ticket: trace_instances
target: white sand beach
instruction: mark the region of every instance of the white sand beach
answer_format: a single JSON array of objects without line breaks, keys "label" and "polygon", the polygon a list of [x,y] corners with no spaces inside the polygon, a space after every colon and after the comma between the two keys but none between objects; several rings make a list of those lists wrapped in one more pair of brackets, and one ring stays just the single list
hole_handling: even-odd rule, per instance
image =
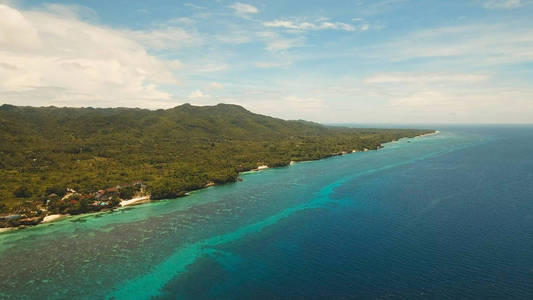
[{"label": "white sand beach", "polygon": [[68,216],[69,215],[57,214],[53,214],[45,217],[44,218],[41,222],[42,223],[44,223],[56,221],[63,218]]},{"label": "white sand beach", "polygon": [[415,137],[418,138],[428,136],[435,135],[440,133],[440,131],[436,130],[438,131],[436,131],[432,133],[423,134],[418,136]]},{"label": "white sand beach", "polygon": [[139,197],[128,200],[121,201],[120,204],[122,207],[131,205],[144,203],[149,201],[150,200],[150,196],[141,196],[143,197]]}]

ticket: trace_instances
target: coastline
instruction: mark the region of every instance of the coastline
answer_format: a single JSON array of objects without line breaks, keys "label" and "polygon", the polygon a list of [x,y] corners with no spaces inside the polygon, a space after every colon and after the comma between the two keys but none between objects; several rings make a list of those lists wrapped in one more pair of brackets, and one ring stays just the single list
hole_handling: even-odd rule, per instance
[{"label": "coastline", "polygon": [[[402,140],[417,139],[430,136],[436,135],[440,133],[440,131],[438,130],[434,130],[434,132],[422,134],[417,136],[411,137],[406,137],[395,140],[381,144],[378,149],[383,148],[386,144],[398,142]],[[367,149],[363,151],[368,151],[368,149]],[[362,152],[360,151],[355,151],[358,152]]]},{"label": "coastline", "polygon": [[433,131],[435,132],[423,134],[415,137],[415,138],[419,138],[427,136],[436,135],[440,133],[440,131],[438,130]]},{"label": "coastline", "polygon": [[[301,163],[321,160],[331,157],[370,151],[371,150],[378,150],[388,143],[396,142],[403,139],[410,139],[419,138],[439,134],[440,130],[436,130],[430,133],[427,133],[412,137],[405,137],[378,145],[376,149],[370,149],[364,148],[361,150],[343,151],[338,153],[332,153],[331,155],[316,159],[297,161],[290,161],[287,165],[283,165],[274,167],[270,167],[267,165],[261,165],[256,168],[247,171],[239,172],[239,176],[242,175],[267,170],[273,168],[287,167],[297,163]],[[39,223],[34,225],[0,228],[0,234],[23,228],[37,226],[41,224],[45,224],[71,217],[73,215],[57,214],[46,215]],[[122,200],[117,207],[111,208],[111,210],[124,207],[138,205],[151,202],[151,195],[138,197],[127,200]],[[194,191],[198,191],[213,186],[231,183],[229,182],[220,184],[216,184],[213,182],[209,182],[202,188]],[[184,194],[184,196],[190,195],[193,191],[189,191]],[[79,215],[88,215],[86,213]]]},{"label": "coastline", "polygon": [[40,224],[44,223],[48,223],[56,221],[70,216],[71,215],[61,214],[52,214],[44,217]]},{"label": "coastline", "polygon": [[144,203],[151,202],[149,194],[148,196],[144,196],[121,201],[119,205],[122,207],[136,205]]}]

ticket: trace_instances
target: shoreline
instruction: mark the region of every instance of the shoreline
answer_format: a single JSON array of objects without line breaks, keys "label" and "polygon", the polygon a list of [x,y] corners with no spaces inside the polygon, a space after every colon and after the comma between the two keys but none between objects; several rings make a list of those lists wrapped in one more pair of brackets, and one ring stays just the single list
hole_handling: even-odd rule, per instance
[{"label": "shoreline", "polygon": [[435,132],[423,134],[415,137],[413,138],[418,138],[427,136],[436,135],[440,133],[440,131],[438,130],[433,131]]},{"label": "shoreline", "polygon": [[[385,144],[396,142],[402,139],[410,139],[419,138],[439,134],[440,130],[435,130],[434,132],[422,134],[417,136],[402,138],[381,144],[375,149],[371,149],[363,148],[363,150],[344,151],[339,153],[333,153],[329,156],[316,159],[297,161],[290,161],[287,165],[275,167],[270,167],[267,165],[261,165],[256,168],[247,171],[239,172],[238,176],[257,172],[274,168],[288,167],[298,163],[317,161],[337,156],[341,156],[349,154],[352,154],[374,150],[376,151],[384,147]],[[44,217],[38,224],[26,226],[10,227],[6,227],[0,228],[0,234],[24,228],[37,226],[41,224],[46,224],[61,220],[66,218],[73,217],[72,215],[58,214],[52,214]],[[127,200],[122,200],[117,207],[111,208],[114,209],[143,204],[152,202],[150,195],[134,198]],[[210,182],[200,189],[186,192],[184,196],[188,196],[192,192],[200,191],[212,186],[227,184],[228,182],[220,184],[217,184]],[[92,214],[90,213],[84,213],[76,216]]]},{"label": "shoreline", "polygon": [[65,214],[52,214],[44,217],[43,220],[38,224],[48,223],[56,221],[70,216],[71,215]]},{"label": "shoreline", "polygon": [[149,194],[148,196],[143,196],[126,200],[121,201],[119,205],[121,207],[130,206],[144,203],[151,202]]},{"label": "shoreline", "polygon": [[[379,148],[378,149],[382,148],[387,144],[391,143],[395,143],[403,140],[416,139],[425,137],[439,134],[440,132],[439,130],[435,130],[434,132],[423,134],[417,136],[411,137],[406,137],[395,140],[381,144]],[[368,151],[368,149],[367,149],[363,151]],[[355,151],[358,152],[363,152],[361,151]]]}]

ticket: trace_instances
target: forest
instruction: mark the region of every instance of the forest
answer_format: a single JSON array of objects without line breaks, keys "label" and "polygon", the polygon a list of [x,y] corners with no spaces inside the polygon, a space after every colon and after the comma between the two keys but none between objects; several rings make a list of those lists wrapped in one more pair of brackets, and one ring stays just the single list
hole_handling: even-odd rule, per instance
[{"label": "forest", "polygon": [[213,106],[196,106],[185,104],[169,109],[150,110],[135,108],[85,108],[23,107],[4,104],[0,108],[0,217],[0,225],[17,222],[7,220],[5,216],[18,214],[30,222],[48,213],[66,213],[75,214],[117,207],[121,199],[128,199],[136,195],[147,194],[153,199],[165,199],[183,196],[186,192],[212,185],[238,181],[239,172],[250,170],[262,165],[273,167],[286,166],[292,161],[315,160],[347,152],[376,149],[383,143],[405,137],[413,137],[433,130],[397,129],[362,129],[328,126],[306,121],[288,121],[253,113],[240,106],[228,104],[220,104]]}]

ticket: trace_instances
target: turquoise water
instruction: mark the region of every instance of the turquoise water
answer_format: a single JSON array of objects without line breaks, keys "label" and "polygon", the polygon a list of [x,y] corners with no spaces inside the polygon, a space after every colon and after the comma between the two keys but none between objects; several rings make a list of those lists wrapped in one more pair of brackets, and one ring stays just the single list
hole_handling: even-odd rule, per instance
[{"label": "turquoise water", "polygon": [[243,182],[209,188],[180,199],[162,201],[102,214],[83,216],[0,235],[0,298],[231,299],[266,298],[532,298],[533,291],[533,127],[446,127],[437,135],[394,142],[379,150],[353,154],[242,175]]}]

